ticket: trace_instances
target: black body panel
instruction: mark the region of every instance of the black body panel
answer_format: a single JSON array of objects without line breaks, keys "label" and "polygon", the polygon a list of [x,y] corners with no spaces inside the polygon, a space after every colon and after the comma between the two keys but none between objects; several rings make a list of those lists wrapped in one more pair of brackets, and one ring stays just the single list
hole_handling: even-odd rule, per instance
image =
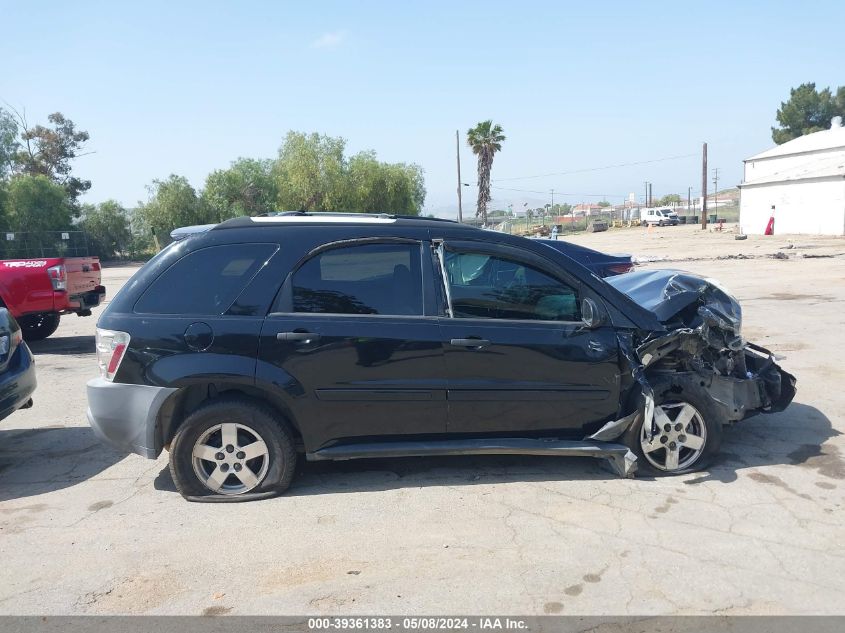
[{"label": "black body panel", "polygon": [[[129,333],[131,341],[113,382],[171,388],[209,385],[208,393],[241,388],[274,404],[297,429],[307,454],[346,455],[338,446],[387,441],[414,442],[423,437],[447,441],[480,440],[463,448],[478,452],[494,446],[481,437],[580,439],[623,414],[633,380],[630,363],[620,357],[619,336],[644,338],[666,330],[657,315],[556,248],[537,241],[440,221],[406,220],[271,223],[241,217],[173,243],[137,272],[105,309],[97,327]],[[591,327],[576,318],[581,306],[564,321],[541,315],[527,321],[514,318],[456,318],[451,311],[442,256],[450,248],[464,248],[516,259],[573,289],[568,298],[592,299],[602,319]],[[139,301],[161,275],[201,249],[222,246],[233,249],[233,266],[222,267],[227,292],[207,303],[203,314],[140,314]],[[327,272],[312,263],[325,252],[371,244],[407,245],[413,255],[409,265],[391,265],[382,279],[391,278],[393,296],[381,302],[371,281],[345,277],[342,265]],[[358,313],[331,314],[323,279],[297,282],[297,271],[314,269],[342,280],[345,296],[339,297]],[[215,294],[222,286],[195,269],[191,278]],[[302,309],[301,287],[318,295],[317,310]],[[257,263],[238,251],[271,253]],[[380,314],[386,305],[401,313]],[[441,450],[461,451],[459,444]]]}]

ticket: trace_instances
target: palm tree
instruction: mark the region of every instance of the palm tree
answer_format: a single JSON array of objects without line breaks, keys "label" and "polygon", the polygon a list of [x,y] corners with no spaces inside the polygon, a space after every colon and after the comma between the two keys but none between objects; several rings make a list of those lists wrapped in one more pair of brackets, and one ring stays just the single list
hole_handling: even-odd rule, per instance
[{"label": "palm tree", "polygon": [[481,217],[483,225],[487,225],[487,205],[490,200],[490,176],[495,152],[501,151],[501,144],[506,138],[500,125],[494,125],[491,119],[477,124],[474,128],[469,129],[467,133],[467,141],[472,150],[478,157],[478,196],[476,217]]}]

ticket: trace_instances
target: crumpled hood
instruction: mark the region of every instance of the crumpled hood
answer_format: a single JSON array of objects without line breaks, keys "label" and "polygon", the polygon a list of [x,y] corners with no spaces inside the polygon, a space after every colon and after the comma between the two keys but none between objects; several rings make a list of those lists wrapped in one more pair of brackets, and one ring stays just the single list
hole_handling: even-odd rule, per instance
[{"label": "crumpled hood", "polygon": [[737,300],[732,296],[714,280],[683,271],[675,270],[641,270],[605,279],[605,281],[629,297],[639,305],[656,315],[659,321],[664,324],[678,322],[689,328],[698,327],[703,322],[739,334],[741,327],[741,308]]}]

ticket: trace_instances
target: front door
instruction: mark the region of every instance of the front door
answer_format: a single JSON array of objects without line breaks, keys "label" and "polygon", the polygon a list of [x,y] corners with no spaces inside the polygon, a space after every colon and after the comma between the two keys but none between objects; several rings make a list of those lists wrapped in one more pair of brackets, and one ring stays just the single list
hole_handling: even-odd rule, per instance
[{"label": "front door", "polygon": [[422,266],[423,254],[430,263],[419,242],[406,240],[348,242],[324,248],[305,261],[284,284],[277,311],[267,316],[262,329],[257,379],[274,381],[287,391],[308,452],[335,442],[383,436],[437,434],[446,431],[446,380],[440,331],[434,305],[430,315],[423,296],[425,284],[431,284],[431,265]]},{"label": "front door", "polygon": [[521,256],[519,249],[460,242],[444,243],[439,250],[450,315],[441,321],[449,383],[449,431],[453,433],[510,433],[552,431],[578,436],[584,425],[616,414],[619,390],[618,354],[615,333],[611,326],[587,329],[580,318],[580,284],[567,278],[564,271],[544,266],[530,252]]}]

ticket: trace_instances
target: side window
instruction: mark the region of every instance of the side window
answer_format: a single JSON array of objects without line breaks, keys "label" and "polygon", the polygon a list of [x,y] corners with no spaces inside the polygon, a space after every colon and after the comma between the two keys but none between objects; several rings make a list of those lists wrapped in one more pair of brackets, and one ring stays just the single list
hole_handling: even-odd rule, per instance
[{"label": "side window", "polygon": [[446,251],[445,264],[453,317],[557,321],[580,321],[580,312],[577,291],[572,287],[550,276],[536,268],[518,261],[479,253],[460,253]]},{"label": "side window", "polygon": [[359,244],[325,251],[308,260],[293,274],[293,312],[312,313],[399,315],[423,315],[420,248],[417,244]]},{"label": "side window", "polygon": [[191,252],[175,262],[153,281],[136,303],[134,309],[135,313],[152,314],[181,314],[211,316],[223,314],[278,248],[276,244],[232,244],[204,248]]}]

